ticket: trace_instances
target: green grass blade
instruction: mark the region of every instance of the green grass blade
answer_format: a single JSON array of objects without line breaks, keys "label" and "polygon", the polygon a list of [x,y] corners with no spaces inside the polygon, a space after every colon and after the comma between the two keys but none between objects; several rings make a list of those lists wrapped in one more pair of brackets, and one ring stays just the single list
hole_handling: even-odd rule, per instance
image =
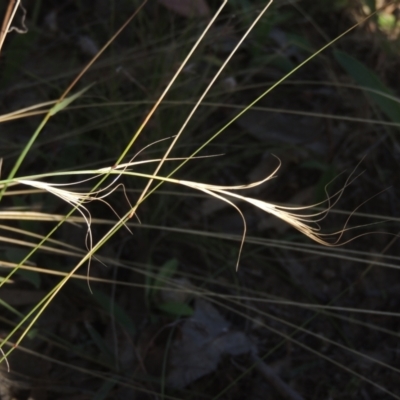
[{"label": "green grass blade", "polygon": [[[356,82],[362,88],[368,88],[374,90],[374,92],[368,91],[364,91],[366,94],[379,108],[388,118],[394,122],[400,122],[400,106],[399,102],[382,95],[396,96],[379,78],[374,72],[353,57],[341,51],[335,51],[334,54],[335,58],[346,71]],[[376,92],[381,92],[381,95]]]},{"label": "green grass blade", "polygon": [[112,307],[112,299],[105,294],[99,291],[94,291],[93,296],[99,305],[109,314],[112,308],[116,321],[127,330],[130,334],[134,335],[136,333],[136,329],[132,320],[123,309],[119,305],[114,302]]},{"label": "green grass blade", "polygon": [[64,99],[60,102],[56,103],[50,110],[48,115],[53,116],[57,113],[65,108],[78,98],[81,96],[95,84],[92,84],[78,92]]},{"label": "green grass blade", "polygon": [[178,265],[178,261],[174,258],[165,263],[160,269],[160,270],[154,280],[153,286],[150,290],[150,297],[154,297],[160,288],[164,286],[167,281],[176,273]]},{"label": "green grass blade", "polygon": [[11,306],[6,302],[0,298],[0,306],[4,307],[6,309],[16,315],[22,318],[25,316],[22,314],[17,310],[13,307]]},{"label": "green grass blade", "polygon": [[[94,84],[92,84],[73,95],[65,99],[60,102],[55,104],[46,115],[24,148],[21,152],[17,160],[8,177],[8,180],[12,180],[15,176],[23,161],[42,130],[48,121],[50,117],[54,115],[66,107],[88,90]],[[7,184],[5,184],[0,192],[0,201],[7,189]]]},{"label": "green grass blade", "polygon": [[192,316],[194,312],[193,308],[189,306],[189,305],[185,303],[173,302],[166,302],[157,305],[157,308],[162,311],[175,316],[178,317],[188,316]]}]

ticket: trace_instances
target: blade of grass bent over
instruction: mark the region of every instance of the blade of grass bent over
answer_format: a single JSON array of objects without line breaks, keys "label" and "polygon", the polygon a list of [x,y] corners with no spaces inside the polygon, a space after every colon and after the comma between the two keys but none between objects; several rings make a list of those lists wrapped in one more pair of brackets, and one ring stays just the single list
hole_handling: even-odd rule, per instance
[{"label": "blade of grass bent over", "polygon": [[[334,55],[336,59],[346,71],[361,87],[361,89],[366,88],[372,89],[374,91],[364,91],[367,95],[389,119],[396,123],[400,123],[400,107],[398,99],[394,100],[395,96],[393,92],[383,83],[375,73],[353,57],[341,51],[335,51]],[[381,93],[387,96],[383,96],[378,93]]]}]

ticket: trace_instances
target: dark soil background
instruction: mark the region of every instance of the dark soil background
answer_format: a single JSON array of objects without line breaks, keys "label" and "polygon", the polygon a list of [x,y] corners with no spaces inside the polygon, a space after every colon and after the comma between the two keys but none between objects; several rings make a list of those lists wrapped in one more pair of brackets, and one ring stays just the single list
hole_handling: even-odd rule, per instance
[{"label": "dark soil background", "polygon": [[[400,399],[399,330],[399,220],[400,157],[398,104],[399,80],[399,4],[382,1],[276,1],[246,39],[193,116],[173,151],[172,157],[187,157],[282,77],[334,38],[369,15],[374,5],[381,10],[294,73],[227,128],[198,154],[209,157],[190,161],[173,177],[216,185],[239,185],[263,179],[275,169],[280,158],[282,165],[275,179],[242,193],[274,204],[304,206],[320,203],[342,189],[350,175],[354,178],[326,218],[319,222],[322,233],[338,232],[345,226],[352,227],[339,238],[344,247],[325,247],[315,243],[283,221],[244,202],[237,202],[247,222],[246,241],[235,271],[244,226],[240,214],[225,202],[177,185],[164,184],[138,208],[139,221],[131,219],[128,228],[119,230],[82,269],[64,286],[17,348],[1,365],[0,399],[71,399]],[[76,84],[73,93],[96,82],[84,95],[49,120],[18,171],[18,177],[51,172],[92,169],[113,166],[221,3],[214,1],[194,1],[188,12],[185,1],[151,0]],[[45,102],[57,99],[95,54],[140,5],[139,1],[25,0],[27,34],[9,33],[0,56],[0,133],[1,177],[5,179],[49,107]],[[225,8],[130,151],[130,157],[148,145],[176,134],[206,86],[266,3],[232,0]],[[76,211],[0,290],[0,334],[3,339],[87,253],[85,220]],[[20,186],[10,187],[2,199],[0,265],[3,278],[72,208],[54,195]],[[123,186],[107,199],[114,212],[102,202],[89,203],[94,244],[129,210],[128,199],[133,205],[147,182],[137,177],[122,177]],[[148,147],[135,160],[160,159],[171,142],[171,138]],[[371,81],[370,89],[385,90],[396,98],[385,103],[360,88],[359,78]],[[363,65],[353,77],[339,61],[339,50]],[[42,108],[14,119],[10,113],[42,103]],[[73,174],[46,181],[69,184],[82,180]],[[22,327],[3,346],[5,352],[19,339]],[[137,166],[137,172],[154,173],[155,163]],[[179,163],[172,161],[162,167],[164,177]],[[23,12],[19,9],[13,25],[22,26]],[[304,213],[315,213],[327,206],[326,202]],[[78,189],[90,191],[92,182],[83,182]],[[8,2],[1,2],[0,15],[4,15]]]}]

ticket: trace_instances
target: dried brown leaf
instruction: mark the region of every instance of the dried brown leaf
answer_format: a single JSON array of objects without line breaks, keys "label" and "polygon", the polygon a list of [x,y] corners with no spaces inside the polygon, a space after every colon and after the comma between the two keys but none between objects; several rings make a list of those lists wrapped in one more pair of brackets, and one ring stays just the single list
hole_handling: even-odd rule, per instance
[{"label": "dried brown leaf", "polygon": [[171,350],[171,369],[168,378],[169,385],[176,388],[183,388],[199,378],[216,370],[221,357],[226,354],[234,356],[236,355],[255,352],[255,348],[246,335],[242,332],[230,330],[230,325],[220,313],[209,303],[201,299],[196,299],[195,311],[192,317],[187,319],[183,325],[181,331],[181,336],[175,340]]}]

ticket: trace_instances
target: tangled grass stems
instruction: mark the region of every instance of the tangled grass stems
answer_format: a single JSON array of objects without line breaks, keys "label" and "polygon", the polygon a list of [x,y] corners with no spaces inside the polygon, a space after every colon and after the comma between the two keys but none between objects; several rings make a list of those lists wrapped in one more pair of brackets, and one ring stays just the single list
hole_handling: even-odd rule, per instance
[{"label": "tangled grass stems", "polygon": [[[388,121],[377,119],[371,119],[342,115],[306,111],[280,108],[258,106],[254,105],[251,109],[254,111],[263,111],[283,114],[304,116],[318,118],[325,118],[335,120],[378,125],[393,127],[400,127],[399,122]],[[328,86],[352,89],[378,95],[394,102],[400,103],[399,98],[389,94],[372,88],[343,83],[324,81],[305,81],[293,80],[291,81],[287,79],[279,85],[307,85]],[[11,121],[13,120],[46,114],[50,112],[48,106],[52,106],[58,101],[56,100],[40,103],[5,114],[0,115],[0,123]],[[129,107],[149,104],[153,105],[154,102],[150,100],[142,100],[138,101],[119,101],[67,106],[60,111],[71,110],[69,111],[80,110],[90,108],[117,107],[125,106]],[[246,108],[241,105],[230,104],[208,101],[199,102],[187,100],[181,100],[177,101],[164,99],[160,105],[192,105],[202,107],[217,107],[242,110]],[[250,85],[231,90],[236,92],[256,89],[266,85],[270,86],[275,82],[270,82],[267,84]]]},{"label": "tangled grass stems", "polygon": [[[272,173],[262,180],[245,185],[231,186],[219,186],[138,173],[128,170],[136,164],[132,162],[91,171],[80,171],[57,173],[42,174],[41,177],[51,177],[67,175],[93,175],[89,179],[112,175],[119,177],[122,175],[133,176],[173,183],[201,191],[214,197],[226,202],[235,208],[241,215],[244,226],[244,230],[239,251],[239,258],[244,243],[246,231],[246,220],[238,207],[225,197],[227,196],[234,197],[247,202],[285,221],[304,234],[320,244],[331,245],[322,237],[340,235],[346,230],[345,226],[341,231],[331,234],[319,234],[317,228],[309,225],[321,220],[321,215],[326,215],[326,211],[309,214],[297,214],[292,212],[309,208],[310,207],[287,207],[277,206],[271,203],[235,194],[230,190],[243,190],[255,187],[264,183],[275,177],[280,165]],[[81,209],[88,213],[87,209],[83,204],[96,200],[102,200],[115,190],[111,185],[116,183],[116,179],[106,187],[107,191],[101,197],[97,197],[104,189],[89,193],[72,192],[65,189],[58,189],[57,185],[43,182],[31,177],[31,179],[16,179],[13,184],[18,183],[45,190],[72,205],[74,209],[78,209],[88,226],[88,232],[90,232],[90,220]],[[31,311],[21,323],[5,340],[10,339],[15,331],[32,315],[37,311],[25,332],[16,342],[17,346],[36,320],[67,281],[86,261],[90,262],[91,258],[107,238],[107,234],[94,246],[91,240],[88,252],[68,275]],[[109,234],[113,233],[130,219],[130,212],[110,229]],[[0,184],[11,184],[8,178],[4,183],[0,181]],[[333,206],[330,203],[327,211]],[[343,190],[338,192],[340,197]],[[238,259],[236,267],[240,264]],[[347,180],[345,187],[349,184]],[[14,271],[7,276],[10,277]],[[86,179],[80,182],[86,182]],[[317,217],[316,221],[313,217]]]},{"label": "tangled grass stems", "polygon": [[[295,329],[296,333],[299,330],[322,340],[327,341],[334,345],[342,348],[368,360],[376,362],[382,366],[394,370],[393,367],[373,358],[356,351],[355,350],[328,339],[296,325],[291,324],[284,320],[277,318],[271,314],[261,313],[262,315],[266,316],[272,320],[278,321]],[[219,295],[215,293],[203,291],[198,291],[197,295],[208,299],[221,307],[233,310],[233,309],[225,304],[218,301],[219,297],[225,300],[229,299],[233,306],[240,306],[242,302],[236,302],[235,299],[242,300],[246,298],[234,296]],[[393,395],[394,394],[362,375],[357,373],[350,368],[317,352],[308,346],[301,344],[300,347],[302,347],[321,356],[336,365],[378,388],[389,394]],[[265,325],[266,329],[271,330],[287,339],[290,338],[291,342],[298,344],[298,341],[269,326]],[[247,306],[247,309],[260,313],[260,311],[253,307]],[[259,297],[253,299],[249,298],[247,299],[250,300],[258,301]],[[131,284],[132,286],[139,287],[139,285]],[[303,306],[298,304],[292,304],[298,306]],[[247,317],[247,313],[242,315]],[[274,300],[265,300],[269,302]],[[312,305],[309,306],[313,309]],[[75,279],[77,276],[73,276]],[[176,290],[182,290],[181,288]],[[364,311],[368,313],[368,310]],[[103,280],[95,279],[101,281]]]},{"label": "tangled grass stems", "polygon": [[[19,178],[16,174],[22,162],[50,117],[63,110],[84,93],[85,89],[69,97],[65,97],[87,69],[84,69],[56,103],[48,103],[43,106],[55,104],[47,113],[39,128],[34,134],[15,165],[7,180],[3,181],[2,196],[10,185],[20,184],[46,191],[62,199],[72,206],[73,210],[61,220],[59,224],[17,265],[15,271],[23,266],[24,262],[47,241],[51,240],[50,237],[63,222],[67,221],[76,209],[86,223],[90,234],[91,215],[85,205],[95,200],[101,201],[122,186],[116,182],[122,176],[132,176],[147,179],[147,184],[135,205],[130,205],[130,210],[114,224],[97,244],[90,242],[88,251],[68,274],[48,294],[20,323],[3,342],[5,345],[24,324],[28,323],[21,335],[7,354],[3,354],[3,359],[17,346],[55,296],[69,279],[76,275],[76,271],[96,253],[120,228],[129,224],[129,220],[136,212],[141,203],[165,181],[197,190],[226,202],[238,211],[243,221],[244,231],[240,242],[239,257],[241,253],[246,233],[246,221],[240,209],[230,198],[246,202],[283,220],[319,244],[330,246],[338,246],[343,233],[349,229],[347,220],[342,230],[328,234],[321,233],[318,224],[338,201],[343,191],[352,181],[349,177],[342,189],[327,200],[328,207],[320,212],[302,214],[301,212],[313,207],[292,207],[282,206],[236,194],[231,190],[241,190],[257,186],[273,178],[279,167],[268,177],[258,182],[237,186],[220,186],[171,178],[187,161],[194,159],[199,152],[239,117],[275,88],[284,82],[288,77],[337,40],[360,24],[357,24],[319,50],[283,78],[273,85],[240,113],[190,156],[182,159],[182,164],[166,177],[160,176],[159,172],[165,161],[180,159],[167,157],[200,104],[205,104],[204,99],[209,90],[236,51],[238,47],[231,53],[198,100],[167,151],[161,159],[146,161],[144,162],[159,162],[154,174],[139,174],[131,170],[136,164],[131,161],[127,163],[121,163],[164,98],[168,91],[211,25],[215,21],[226,2],[225,0],[223,4],[178,70],[163,93],[121,154],[115,165],[97,170],[83,170],[58,174],[48,174]],[[91,175],[91,179],[100,178],[100,182],[90,191],[82,192],[75,192],[60,188],[58,184],[52,184],[39,180],[61,175]],[[34,106],[23,112],[6,116],[9,120],[36,112]],[[115,179],[103,189],[99,189],[109,175],[116,175]],[[88,68],[114,39],[115,35],[89,64]],[[154,180],[159,182],[154,189],[149,190]],[[326,240],[336,236],[336,241],[332,243]],[[255,21],[245,35],[253,29]],[[341,368],[348,369],[345,365],[339,364]],[[307,346],[307,351],[316,352]],[[351,371],[352,375],[359,376],[356,372]],[[86,179],[75,184],[80,184],[87,181]],[[291,342],[298,344],[292,337]],[[272,1],[270,1],[264,11],[268,8]],[[382,389],[380,385],[374,385]]]},{"label": "tangled grass stems", "polygon": [[[35,180],[19,179],[15,182],[45,190],[62,199],[79,211],[83,217],[87,225],[90,242],[87,250],[92,250],[92,241],[90,229],[90,215],[87,209],[82,204],[96,200],[103,201],[117,214],[108,203],[103,200],[116,190],[122,184],[112,187],[123,174],[177,184],[198,190],[227,203],[238,211],[243,221],[243,232],[236,268],[239,266],[240,255],[245,241],[247,228],[245,218],[239,207],[226,198],[232,197],[251,204],[268,213],[273,215],[291,225],[296,229],[316,242],[326,246],[338,246],[343,233],[348,230],[347,225],[352,214],[350,214],[343,228],[339,231],[327,234],[321,233],[318,223],[325,218],[329,211],[339,200],[345,188],[353,182],[352,173],[347,179],[342,189],[322,202],[311,206],[293,207],[276,205],[268,202],[236,194],[231,190],[244,190],[256,187],[276,177],[276,173],[280,167],[280,161],[278,166],[272,173],[262,180],[248,184],[235,186],[220,186],[200,183],[132,172],[129,168],[139,164],[160,161],[156,159],[137,162],[131,162],[100,169],[96,171],[75,171],[74,175],[87,174],[93,174],[93,177],[78,182],[78,184],[104,175],[117,174],[116,178],[104,188],[96,191],[87,193],[75,192],[57,188],[58,184],[51,184]],[[309,214],[300,214],[295,212],[314,208],[328,202],[327,209]],[[332,238],[338,236],[335,242],[331,243],[323,238]],[[46,177],[64,175],[65,173],[46,174]],[[119,218],[125,225],[126,219]],[[180,160],[176,158],[167,160],[172,161]],[[63,184],[60,186],[68,186],[73,184]],[[89,216],[87,218],[81,207]],[[331,204],[332,199],[336,200]],[[346,243],[354,239],[349,239]],[[127,218],[130,219],[130,213]]]},{"label": "tangled grass stems", "polygon": [[[92,85],[69,97],[67,96],[80,79],[104,52],[114,41],[126,27],[136,16],[147,2],[147,0],[144,0],[140,6],[135,11],[106,43],[82,70],[54,104],[54,105],[48,112],[26,145],[21,152],[8,177],[8,181],[14,177],[23,161],[50,118],[63,109],[79,97],[92,86]],[[10,26],[15,15],[17,9],[20,4],[20,0],[19,0],[13,9],[15,1],[11,0],[5,16],[0,39],[0,51],[6,36],[10,31]],[[7,188],[7,184],[5,184],[0,192],[0,201]],[[31,255],[27,255],[28,259]],[[22,261],[25,262],[27,258]],[[95,192],[96,188],[93,189]],[[53,233],[51,232],[49,236]]]},{"label": "tangled grass stems", "polygon": [[[231,299],[234,300],[235,298],[235,296],[218,295],[218,294],[210,292],[200,291],[202,292],[196,292],[201,296],[209,299],[221,297],[223,299],[227,300]],[[137,285],[130,283],[126,282],[126,284],[130,284],[128,285],[134,287],[138,287],[141,285]],[[369,380],[364,377],[360,376],[360,380],[361,379],[366,380],[366,381],[371,383]],[[225,307],[224,304],[217,302],[218,304],[219,305],[224,308]],[[349,372],[354,372],[347,367],[343,368],[346,370],[349,370]],[[242,298],[242,296],[236,300],[242,299],[240,300],[246,300],[246,297]],[[62,273],[57,273],[57,271],[55,271],[53,272],[57,274],[55,275],[62,275]],[[258,301],[259,299],[259,297],[255,298],[253,298],[254,301]],[[116,284],[123,284],[123,282],[116,282],[114,283]],[[74,275],[70,277],[73,278],[77,278],[79,277]],[[96,278],[93,280],[98,281],[103,281],[105,280],[100,280]],[[260,312],[257,309],[253,308],[252,307],[253,311],[257,311]],[[342,364],[335,362],[333,362],[339,366]],[[380,385],[375,385],[376,387],[381,388]],[[309,333],[309,331],[304,331],[304,328],[303,330],[304,332]],[[247,300],[252,300],[251,298],[247,298]],[[81,278],[85,279],[86,278],[82,276]],[[178,290],[182,290],[180,287],[179,289],[175,289]],[[314,308],[312,306],[312,304],[310,308]],[[365,312],[368,312],[368,310],[365,310]],[[360,375],[354,374],[357,376],[359,376]],[[115,282],[110,282],[108,283],[113,283]],[[305,305],[303,306],[307,307],[307,305]],[[328,309],[329,309],[329,307],[325,307]],[[303,305],[298,305],[298,306],[302,306]],[[306,345],[307,349],[309,348]],[[373,385],[375,383],[373,382],[372,382]],[[350,351],[353,349],[349,349]],[[106,260],[103,261],[107,262]],[[270,300],[265,300],[268,301]]]},{"label": "tangled grass stems", "polygon": [[[229,299],[233,299],[237,298],[237,300],[241,299],[242,300],[246,299],[249,300],[258,301],[259,298],[245,298],[234,296],[219,295],[215,293],[202,291],[200,292],[198,292],[198,294],[205,297],[206,298],[217,298],[221,297],[221,299],[225,299],[225,300]],[[130,284],[130,286],[133,286],[138,287],[141,285]],[[332,308],[323,306],[319,308],[323,308],[330,309]],[[371,361],[375,361],[373,358],[369,357],[370,362]],[[274,300],[265,300],[266,302],[270,301],[274,302]],[[351,347],[349,350],[347,347],[346,347],[345,349],[352,351]],[[222,307],[224,307],[223,303],[219,305]],[[309,331],[304,331],[304,329],[302,330],[306,333],[309,333]],[[78,278],[77,276],[73,276],[72,278]],[[382,388],[378,385],[374,385],[377,387]],[[370,310],[366,310],[362,312],[367,312]],[[311,304],[309,308],[313,308]],[[257,310],[253,308],[253,312]],[[386,364],[382,364],[382,366],[386,366]],[[122,282],[118,283],[115,284],[122,284]],[[377,312],[378,315],[381,312]],[[274,319],[273,315],[271,318]],[[306,307],[307,307],[307,305],[303,305]],[[342,310],[346,310],[346,309],[340,309]],[[176,289],[179,290],[183,290],[181,289]],[[364,380],[365,380],[365,376],[363,379]],[[362,357],[365,355],[361,355]],[[84,278],[83,276],[81,279]],[[366,380],[367,381],[369,382],[369,380]],[[347,310],[347,311],[351,311],[349,310]],[[384,313],[381,314],[384,315]],[[108,282],[111,283],[113,282]],[[389,368],[390,370],[390,365]]]}]

